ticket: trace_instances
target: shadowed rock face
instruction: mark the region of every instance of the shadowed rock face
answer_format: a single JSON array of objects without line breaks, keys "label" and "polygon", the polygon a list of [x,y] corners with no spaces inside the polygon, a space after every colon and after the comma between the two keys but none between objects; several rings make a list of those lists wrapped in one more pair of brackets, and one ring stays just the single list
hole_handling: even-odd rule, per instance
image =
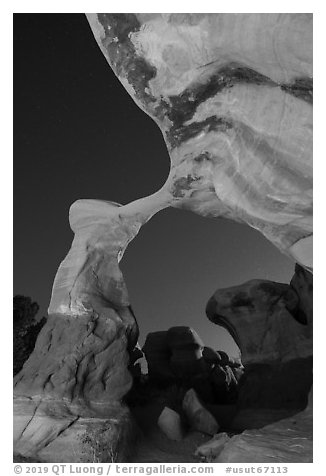
[{"label": "shadowed rock face", "polygon": [[280,249],[306,268],[312,267],[312,175],[311,152],[312,130],[312,85],[311,14],[89,14],[88,18],[96,40],[113,70],[139,107],[152,117],[162,130],[171,158],[171,170],[166,183],[157,193],[123,206],[110,202],[94,200],[79,200],[70,208],[70,225],[75,234],[71,249],[58,270],[53,287],[48,320],[38,338],[35,350],[14,381],[17,412],[15,434],[17,451],[26,456],[40,456],[45,446],[54,445],[69,429],[70,441],[77,437],[75,420],[88,415],[112,418],[112,410],[131,386],[131,378],[127,370],[129,352],[136,344],[138,331],[119,264],[126,247],[150,217],[167,206],[185,208],[205,216],[231,218],[256,228]]},{"label": "shadowed rock face", "polygon": [[168,331],[159,331],[148,334],[143,349],[147,361],[149,382],[154,386],[164,388],[174,384],[183,389],[195,389],[198,395],[205,403],[226,404],[232,404],[236,401],[238,384],[231,368],[235,364],[230,361],[226,353],[205,347],[198,334],[191,328],[184,326],[171,327]]},{"label": "shadowed rock face", "polygon": [[207,317],[213,322],[226,328],[230,333],[241,350],[243,366],[254,363],[284,362],[299,358],[304,358],[312,355],[312,325],[302,325],[296,318],[300,315],[300,320],[306,322],[307,318],[300,306],[299,296],[291,286],[269,281],[253,280],[238,286],[218,290],[209,301],[206,308]]},{"label": "shadowed rock face", "polygon": [[184,326],[171,327],[168,331],[161,331],[150,333],[147,336],[143,349],[148,366],[148,376],[152,382],[163,387],[176,382],[180,384],[186,385],[190,382],[197,376],[207,373],[205,365],[202,355],[203,343],[198,335],[192,328]]},{"label": "shadowed rock face", "polygon": [[[290,285],[258,280],[248,282],[242,285],[217,291],[209,301],[206,310],[207,316],[211,321],[228,329],[241,350],[245,372],[240,381],[238,408],[241,414],[237,416],[234,425],[241,428],[260,427],[265,419],[275,419],[286,410],[290,413],[305,408],[312,381],[312,275],[297,265],[295,273]],[[244,411],[255,408],[254,412]],[[257,409],[261,412],[259,417]]]}]

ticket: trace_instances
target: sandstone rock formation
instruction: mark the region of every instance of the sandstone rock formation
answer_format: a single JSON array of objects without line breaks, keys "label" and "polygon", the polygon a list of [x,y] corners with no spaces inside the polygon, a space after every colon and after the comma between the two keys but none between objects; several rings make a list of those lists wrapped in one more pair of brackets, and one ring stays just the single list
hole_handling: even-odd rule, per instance
[{"label": "sandstone rock formation", "polygon": [[192,388],[186,392],[182,405],[182,408],[192,429],[211,435],[213,435],[218,432],[219,428],[218,423],[213,416],[200,402],[196,393]]},{"label": "sandstone rock formation", "polygon": [[143,348],[148,365],[148,374],[150,379],[155,383],[165,385],[165,386],[178,380],[186,385],[188,380],[191,383],[196,375],[200,375],[207,372],[204,360],[202,355],[203,343],[198,335],[192,328],[184,326],[171,327],[168,331],[160,331],[149,333],[146,338]]},{"label": "sandstone rock formation", "polygon": [[200,375],[206,372],[206,368],[204,360],[202,356],[203,343],[197,333],[191,328],[183,326],[171,327],[167,332],[167,342],[171,352],[170,363],[171,368],[175,376],[184,382],[191,382],[195,376]]},{"label": "sandstone rock formation", "polygon": [[[254,227],[285,253],[306,268],[312,268],[312,203],[311,154],[312,128],[312,14],[89,14],[88,18],[97,42],[113,70],[138,105],[157,122],[163,133],[171,159],[171,170],[166,183],[158,192],[124,206],[115,203],[95,200],[77,200],[70,209],[70,225],[75,234],[71,249],[59,268],[54,283],[49,311],[49,319],[39,335],[34,352],[15,379],[15,449],[22,455],[48,459],[52,449],[69,432],[70,441],[77,441],[80,419],[99,418],[110,424],[113,414],[118,415],[123,426],[126,417],[118,402],[131,386],[131,378],[127,369],[130,352],[136,344],[138,331],[119,264],[127,245],[137,234],[141,226],[161,209],[170,206],[188,209],[205,216],[230,218]],[[298,349],[306,348],[306,335],[298,340]],[[75,461],[82,460],[82,448],[75,453]],[[62,456],[62,463],[70,456]]]},{"label": "sandstone rock formation", "polygon": [[240,435],[232,438],[219,457],[219,462],[273,462],[277,461],[292,462],[312,462],[312,398],[306,410],[298,412],[306,407],[308,400],[308,394],[312,384],[312,275],[297,264],[290,285],[255,280],[232,288],[218,290],[209,301],[206,309],[207,315],[213,322],[228,329],[241,349],[245,371],[240,384],[238,411],[233,421],[233,427],[237,429],[255,428],[260,430],[246,431]]},{"label": "sandstone rock formation", "polygon": [[[70,212],[70,224],[76,235],[71,250],[59,268],[54,284],[48,319],[39,336],[34,351],[14,381],[16,414],[25,415],[15,419],[15,450],[24,456],[35,456],[40,458],[44,446],[56,441],[59,434],[81,418],[95,417],[110,421],[112,415],[121,414],[123,425],[126,421],[125,413],[116,406],[129,389],[132,381],[127,368],[129,359],[128,350],[133,349],[137,342],[138,328],[129,303],[128,294],[118,265],[127,244],[140,227],[137,218],[120,217],[118,204],[86,200],[75,203]],[[46,440],[44,433],[49,425],[57,429]],[[74,458],[81,458],[82,454],[76,454]],[[32,431],[33,440],[29,437]]]},{"label": "sandstone rock formation", "polygon": [[[276,417],[270,410],[299,410],[306,407],[308,393],[312,383],[312,311],[307,302],[312,302],[312,284],[311,273],[296,265],[296,271],[290,285],[259,280],[251,281],[239,286],[218,290],[207,304],[206,313],[211,321],[228,329],[241,351],[245,372],[240,382],[239,409],[254,408],[257,416],[257,409],[269,409],[269,413],[263,412],[264,417]],[[257,425],[257,420],[251,415],[249,419],[252,425]],[[298,293],[292,284],[299,281]]]},{"label": "sandstone rock formation", "polygon": [[171,171],[165,187],[175,206],[189,209],[206,216],[225,216],[250,225],[259,230],[279,248],[304,266],[312,267],[312,175],[312,15],[308,14],[88,14],[88,19],[98,44],[114,72],[135,101],[160,126],[171,157]]},{"label": "sandstone rock formation", "polygon": [[183,434],[181,420],[180,415],[176,412],[168,407],[164,407],[164,408],[158,419],[158,426],[169,439],[177,441],[181,440],[183,438]]},{"label": "sandstone rock formation", "polygon": [[261,429],[245,431],[241,434],[233,437],[229,440],[223,448],[216,461],[222,463],[276,463],[274,462],[285,463],[293,462],[300,463],[309,463],[313,462],[312,456],[313,448],[312,437],[313,433],[312,422],[312,402],[309,402],[308,407],[302,412],[290,418],[285,419],[267,426]]}]

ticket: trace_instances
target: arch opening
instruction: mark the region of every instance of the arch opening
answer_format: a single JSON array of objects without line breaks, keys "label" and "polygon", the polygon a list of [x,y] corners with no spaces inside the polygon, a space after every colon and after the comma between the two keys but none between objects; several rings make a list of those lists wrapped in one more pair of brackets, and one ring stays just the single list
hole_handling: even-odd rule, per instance
[{"label": "arch opening", "polygon": [[[170,328],[190,327],[199,334],[204,346],[217,351],[224,351],[233,363],[241,362],[241,352],[236,342],[227,328],[212,323],[205,315],[206,304],[213,292],[217,289],[240,284],[254,278],[288,282],[293,274],[293,263],[258,232],[246,226],[224,219],[212,220],[184,211],[170,208],[153,217],[140,231],[137,239],[130,243],[120,264],[127,283],[131,301],[139,326],[139,342],[141,349],[146,345],[149,335],[166,333]],[[237,412],[237,398],[220,400],[216,397],[205,403],[222,423],[227,428]],[[181,398],[189,386],[180,383],[180,389],[174,380],[173,385],[158,385],[161,400],[167,395],[167,402],[179,411],[182,405]],[[145,396],[128,395],[126,401],[133,408],[142,404],[151,394],[147,385]],[[148,367],[145,354],[138,362],[142,362],[139,371],[148,376]],[[243,366],[238,370],[232,370],[239,382],[243,372]],[[220,409],[213,408],[221,405],[226,418],[221,415]],[[171,351],[166,360],[171,359]]]}]

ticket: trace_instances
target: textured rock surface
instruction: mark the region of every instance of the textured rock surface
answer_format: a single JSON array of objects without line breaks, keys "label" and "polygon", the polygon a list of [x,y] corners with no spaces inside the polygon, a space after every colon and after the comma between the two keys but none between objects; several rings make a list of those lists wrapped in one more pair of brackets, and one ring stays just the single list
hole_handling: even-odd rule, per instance
[{"label": "textured rock surface", "polygon": [[285,419],[265,427],[259,430],[253,430],[245,431],[240,435],[232,437],[230,441],[225,445],[216,462],[225,463],[244,463],[248,462],[253,463],[305,463],[312,462],[313,446],[312,439],[313,435],[312,420],[312,401],[305,410],[291,418]]},{"label": "textured rock surface", "polygon": [[237,396],[237,388],[238,384],[230,365],[234,365],[225,352],[218,352],[205,346],[199,336],[192,328],[185,326],[175,326],[166,331],[159,331],[148,334],[143,349],[146,357],[150,382],[154,385],[165,387],[175,384],[187,389],[193,387],[204,402],[219,403],[233,403]]},{"label": "textured rock surface", "polygon": [[[267,281],[251,281],[242,285],[217,291],[209,301],[206,310],[207,315],[211,321],[228,329],[241,350],[245,372],[240,381],[240,386],[238,406],[242,412],[233,423],[238,428],[258,427],[286,416],[286,410],[291,414],[306,407],[308,393],[312,384],[312,315],[308,300],[312,301],[312,281],[311,274],[296,265],[296,271],[290,285],[275,283]],[[296,289],[292,286],[293,282],[301,284]],[[254,412],[242,411],[252,407]]]},{"label": "textured rock surface", "polygon": [[198,335],[192,328],[185,326],[177,326],[171,328],[167,331],[159,331],[148,334],[143,349],[148,365],[148,371],[150,379],[154,382],[164,385],[180,380],[185,385],[193,380],[197,375],[206,374],[207,370],[202,354],[203,343]]},{"label": "textured rock surface", "polygon": [[[125,284],[118,264],[126,247],[150,217],[165,207],[172,206],[189,209],[205,216],[232,218],[256,228],[280,249],[307,268],[311,267],[312,223],[312,182],[311,177],[312,103],[312,14],[90,14],[88,18],[98,44],[118,77],[139,106],[155,120],[162,130],[171,158],[171,169],[166,184],[155,194],[123,206],[114,203],[94,200],[77,200],[70,209],[70,225],[75,234],[71,250],[59,268],[55,279],[49,310],[49,318],[38,338],[35,350],[15,379],[15,394],[17,398],[29,398],[33,404],[41,399],[43,414],[51,416],[55,408],[80,418],[110,418],[112,406],[130,389],[131,378],[127,369],[130,352],[136,344],[138,331]],[[41,419],[34,417],[30,419],[27,411],[23,436],[33,430],[33,445],[29,449],[30,456],[48,445],[48,440],[41,431]],[[14,421],[19,433],[21,415]],[[55,432],[54,441],[61,435]],[[305,349],[305,335],[301,342]]]},{"label": "textured rock surface", "polygon": [[215,435],[212,439],[197,448],[195,455],[206,461],[211,461],[215,459],[219,455],[226,444],[230,439],[227,433],[223,432]]},{"label": "textured rock surface", "polygon": [[181,440],[183,438],[183,434],[180,415],[176,412],[168,407],[164,407],[164,408],[158,419],[157,425],[169,439],[177,441]]},{"label": "textured rock surface", "polygon": [[183,326],[179,326],[170,328],[167,333],[167,341],[171,352],[170,363],[171,368],[175,376],[184,382],[190,382],[198,375],[205,373],[206,369],[205,363],[202,356],[203,343],[197,333],[191,328]]},{"label": "textured rock surface", "polygon": [[33,461],[46,462],[100,462],[125,461],[128,454],[127,450],[133,434],[133,425],[130,419],[129,412],[118,404],[112,405],[110,411],[106,410],[106,418],[94,418],[77,416],[71,412],[71,407],[63,401],[45,401],[41,399],[19,397],[14,399],[14,412],[15,416],[14,429],[14,453],[29,458]]},{"label": "textured rock surface", "polygon": [[312,265],[312,15],[308,14],[89,14],[88,18],[95,37],[103,53],[119,79],[138,105],[157,122],[163,133],[171,158],[171,171],[165,187],[173,199],[173,206],[184,207],[206,216],[223,216],[247,223],[260,231],[279,248],[298,262],[308,267]]},{"label": "textured rock surface", "polygon": [[218,423],[210,412],[202,405],[197,396],[196,392],[192,389],[189,389],[185,395],[182,405],[183,410],[192,429],[211,435],[213,435],[218,432],[219,428]]},{"label": "textured rock surface", "polygon": [[143,350],[147,363],[148,369],[148,375],[151,382],[158,385],[164,385],[175,380],[175,377],[170,366],[170,359],[171,353],[167,343],[167,331],[158,331],[147,334],[145,342],[142,350]]}]

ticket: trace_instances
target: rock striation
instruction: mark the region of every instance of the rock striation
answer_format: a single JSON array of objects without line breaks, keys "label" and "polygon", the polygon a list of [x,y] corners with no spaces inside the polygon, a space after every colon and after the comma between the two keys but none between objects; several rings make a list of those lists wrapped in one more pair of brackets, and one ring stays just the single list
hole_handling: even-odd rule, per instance
[{"label": "rock striation", "polygon": [[219,455],[226,444],[230,439],[227,433],[223,432],[217,434],[210,440],[197,448],[195,452],[195,456],[200,456],[201,460],[207,462],[214,461]]},{"label": "rock striation", "polygon": [[161,430],[169,439],[173,440],[178,441],[182,440],[183,436],[183,432],[180,415],[169,407],[164,407],[164,408],[159,417],[157,422],[158,426]]},{"label": "rock striation", "polygon": [[[138,106],[153,118],[161,129],[171,158],[170,174],[162,189],[152,195],[123,206],[110,202],[95,200],[77,200],[70,209],[70,225],[75,235],[70,251],[58,269],[53,287],[48,320],[39,335],[34,351],[14,380],[15,410],[15,452],[45,461],[57,461],[59,447],[69,432],[69,441],[77,449],[73,460],[82,462],[84,445],[77,444],[81,422],[98,419],[101,425],[114,426],[117,419],[125,429],[128,419],[120,402],[131,386],[131,377],[128,371],[129,356],[137,342],[138,329],[119,264],[127,245],[154,214],[169,206],[188,209],[205,216],[230,218],[255,228],[280,249],[306,269],[312,267],[312,14],[108,14],[87,14],[94,36],[111,67]],[[306,335],[300,337],[291,355],[305,353]],[[70,456],[63,452],[61,462],[69,461]],[[291,330],[294,324],[285,324],[285,331]],[[301,276],[293,283],[300,288]],[[302,305],[310,307],[303,298]]]},{"label": "rock striation", "polygon": [[153,118],[161,129],[171,158],[171,171],[165,186],[173,201],[172,206],[189,209],[204,216],[227,217],[247,224],[260,231],[282,251],[304,266],[312,268],[312,14],[87,14],[92,30],[100,48],[115,73],[138,106]]},{"label": "rock striation", "polygon": [[233,437],[225,444],[216,461],[220,463],[276,463],[274,462],[287,463],[291,462],[300,463],[312,463],[313,446],[312,437],[313,433],[312,422],[312,402],[309,402],[308,408],[294,416],[266,426],[262,429],[245,431],[241,434]]}]

